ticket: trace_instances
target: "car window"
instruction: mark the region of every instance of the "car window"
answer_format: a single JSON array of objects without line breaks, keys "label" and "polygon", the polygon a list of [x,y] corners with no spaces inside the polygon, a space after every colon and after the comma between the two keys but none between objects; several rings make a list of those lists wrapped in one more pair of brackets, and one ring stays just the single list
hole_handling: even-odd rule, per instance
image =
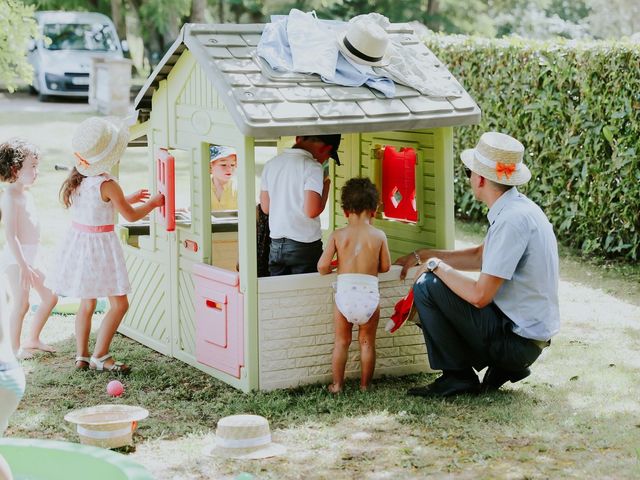
[{"label": "car window", "polygon": [[94,23],[64,23],[62,24],[45,24],[43,27],[43,35],[48,38],[50,42],[45,42],[45,47],[50,50],[76,50],[99,51],[115,51],[118,49],[116,36],[112,27],[108,24]]}]

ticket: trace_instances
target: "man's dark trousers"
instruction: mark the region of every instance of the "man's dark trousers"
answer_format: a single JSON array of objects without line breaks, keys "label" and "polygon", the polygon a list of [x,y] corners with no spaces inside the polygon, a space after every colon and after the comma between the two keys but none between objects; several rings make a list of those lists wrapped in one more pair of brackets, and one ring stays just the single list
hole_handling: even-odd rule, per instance
[{"label": "man's dark trousers", "polygon": [[524,369],[533,363],[541,353],[541,348],[530,340],[513,333],[513,322],[507,317],[492,303],[482,308],[477,308],[456,295],[434,273],[424,273],[414,285],[414,300],[423,329],[430,365],[433,369],[444,370],[465,370],[472,366],[478,371],[487,366],[498,367],[505,370],[514,371]]}]

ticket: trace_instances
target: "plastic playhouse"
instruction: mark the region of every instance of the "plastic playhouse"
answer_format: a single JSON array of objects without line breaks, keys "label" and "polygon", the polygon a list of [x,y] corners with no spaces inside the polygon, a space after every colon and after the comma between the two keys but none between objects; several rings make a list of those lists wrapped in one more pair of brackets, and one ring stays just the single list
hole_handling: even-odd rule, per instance
[{"label": "plastic playhouse", "polygon": [[[333,283],[336,275],[305,274],[270,278],[257,276],[256,201],[260,190],[255,150],[263,146],[291,147],[296,135],[342,133],[341,166],[329,165],[332,185],[327,232],[346,223],[338,201],[341,185],[352,176],[368,176],[376,183],[383,196],[383,206],[374,224],[388,235],[392,259],[421,246],[452,248],[454,241],[453,180],[453,127],[477,123],[481,115],[477,105],[458,83],[460,95],[454,98],[430,97],[398,84],[394,98],[386,98],[366,86],[350,87],[328,84],[316,76],[275,71],[255,53],[264,25],[185,25],[134,101],[139,122],[132,128],[131,146],[148,147],[148,180],[152,189],[165,192],[168,200],[164,209],[145,224],[119,226],[133,290],[128,313],[119,331],[162,353],[184,361],[243,391],[276,389],[329,380],[331,374]],[[411,283],[399,281],[399,266],[380,276],[381,318],[377,343],[377,375],[398,375],[429,370],[422,332],[412,324],[391,335],[383,330],[397,300],[405,296]],[[232,146],[238,153],[238,211],[219,216],[210,212],[209,144]],[[455,82],[446,69],[406,24],[393,24],[386,30],[396,43],[430,59],[440,72]],[[175,197],[189,198],[189,218],[175,217]],[[353,344],[346,375],[359,375],[357,346]],[[175,180],[176,170],[187,171],[188,182],[180,186]]]}]

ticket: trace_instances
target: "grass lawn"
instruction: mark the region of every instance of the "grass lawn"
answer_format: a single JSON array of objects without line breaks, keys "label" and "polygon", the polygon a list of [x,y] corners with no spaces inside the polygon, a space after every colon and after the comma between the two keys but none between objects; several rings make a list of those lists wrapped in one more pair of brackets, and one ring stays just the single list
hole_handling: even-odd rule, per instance
[{"label": "grass lawn", "polygon": [[[53,341],[59,353],[23,362],[27,377],[27,392],[6,433],[10,437],[47,438],[78,441],[76,432],[62,419],[69,410],[101,403],[139,404],[150,410],[150,417],[140,422],[135,448],[124,453],[144,465],[160,479],[185,479],[234,478],[243,471],[261,479],[308,479],[503,478],[640,478],[640,410],[638,381],[640,369],[640,279],[638,266],[605,265],[583,261],[563,250],[561,293],[562,331],[535,364],[530,378],[492,394],[444,401],[406,397],[405,389],[433,380],[432,374],[377,379],[373,391],[363,395],[352,381],[344,394],[335,397],[318,385],[289,390],[243,394],[177,360],[167,358],[118,334],[112,350],[135,367],[133,373],[124,379],[125,394],[116,400],[105,394],[110,375],[73,371],[73,317],[54,316],[45,327],[45,338]],[[55,193],[66,174],[54,171],[52,165],[69,159],[69,140],[74,126],[85,116],[65,114],[0,113],[0,138],[20,134],[37,142],[44,152],[41,176],[33,189],[41,213],[45,248],[54,245],[66,223]],[[256,461],[241,461],[202,456],[202,449],[213,442],[216,423],[221,417],[237,413],[255,413],[269,418],[275,441],[288,446],[286,456]],[[457,224],[458,240],[475,242],[482,237],[481,226]],[[136,169],[134,157],[127,168]]]}]

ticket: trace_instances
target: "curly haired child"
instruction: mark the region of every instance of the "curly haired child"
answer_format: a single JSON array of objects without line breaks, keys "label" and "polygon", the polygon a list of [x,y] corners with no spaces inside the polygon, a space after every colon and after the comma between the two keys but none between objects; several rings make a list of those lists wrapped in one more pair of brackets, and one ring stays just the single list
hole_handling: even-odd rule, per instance
[{"label": "curly haired child", "polygon": [[327,274],[332,271],[331,261],[336,254],[338,262],[334,314],[335,340],[332,358],[332,370],[333,382],[328,388],[331,393],[338,393],[343,390],[345,367],[352,336],[353,324],[358,325],[358,337],[361,361],[361,375],[360,390],[368,390],[374,373],[376,357],[375,341],[380,312],[379,305],[378,274],[390,270],[390,256],[385,233],[371,225],[371,221],[378,207],[379,195],[375,185],[367,178],[352,178],[346,182],[341,191],[341,204],[348,222],[347,226],[336,230],[329,236],[325,249],[317,265],[319,273]]},{"label": "curly haired child", "polygon": [[[44,326],[57,302],[57,296],[44,285],[45,276],[37,266],[37,257],[40,239],[40,228],[34,201],[29,189],[37,179],[40,156],[39,150],[33,145],[21,139],[12,139],[0,145],[0,180],[8,183],[0,203],[5,225],[6,242],[0,257],[0,264],[8,277],[12,300],[12,305],[9,320],[11,344],[14,352],[20,358],[29,358],[36,351],[55,352],[54,348],[40,340],[40,334]],[[21,343],[21,336],[24,319],[29,309],[29,295],[31,288],[35,289],[42,301],[34,315],[32,328],[26,340]]]}]

